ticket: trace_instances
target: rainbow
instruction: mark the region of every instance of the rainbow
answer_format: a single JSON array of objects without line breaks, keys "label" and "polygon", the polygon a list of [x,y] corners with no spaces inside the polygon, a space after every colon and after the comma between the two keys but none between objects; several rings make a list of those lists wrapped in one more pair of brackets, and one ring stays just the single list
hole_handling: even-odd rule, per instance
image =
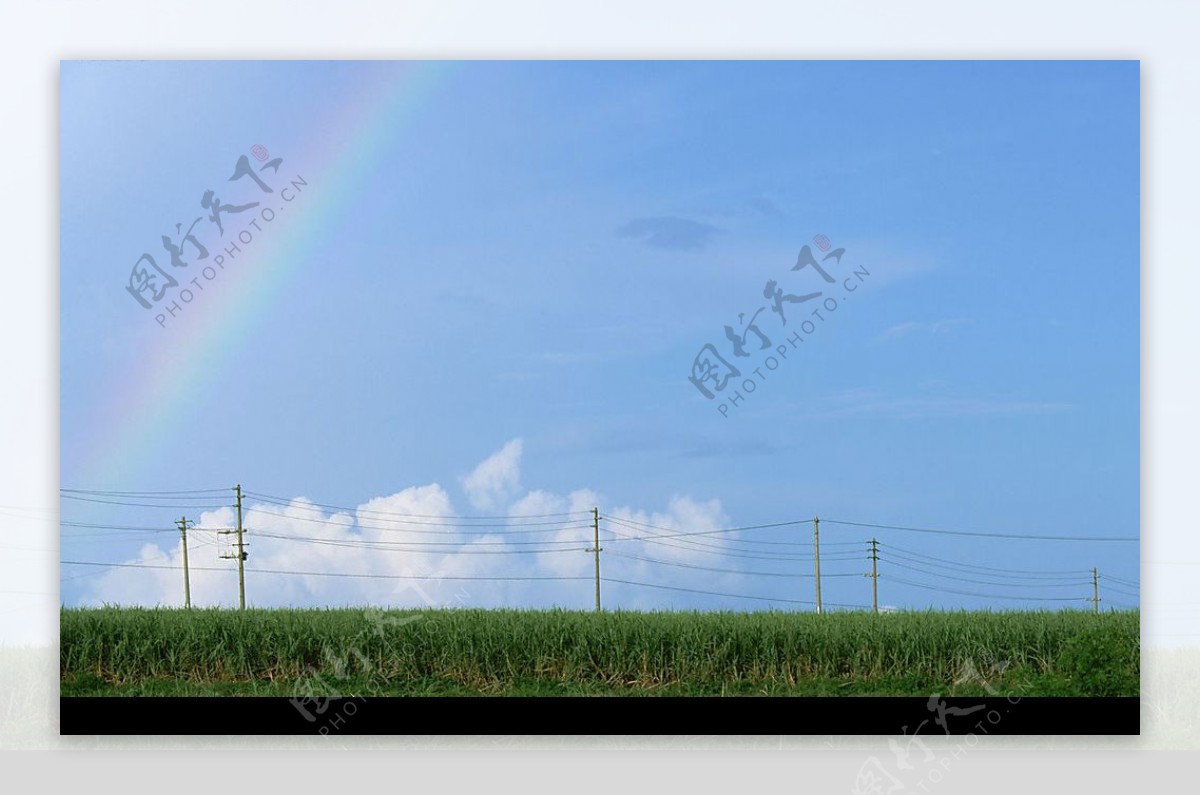
[{"label": "rainbow", "polygon": [[[395,146],[429,95],[456,67],[446,62],[399,62],[371,65],[340,108],[331,109],[330,117],[342,121],[335,128],[322,127],[322,137],[302,153],[278,152],[285,160],[275,184],[282,186],[299,174],[308,185],[298,202],[255,237],[236,270],[228,267],[212,283],[221,287],[201,294],[163,330],[148,311],[137,319],[146,329],[135,335],[140,341],[136,364],[100,402],[82,438],[74,438],[60,449],[71,454],[72,482],[60,485],[84,488],[131,488],[149,475],[139,470],[169,443],[173,430],[195,407],[204,391],[213,389],[222,352],[234,349],[287,281],[299,274],[315,239],[337,225],[346,207],[357,197],[384,148]],[[177,288],[164,302],[177,297]]]}]

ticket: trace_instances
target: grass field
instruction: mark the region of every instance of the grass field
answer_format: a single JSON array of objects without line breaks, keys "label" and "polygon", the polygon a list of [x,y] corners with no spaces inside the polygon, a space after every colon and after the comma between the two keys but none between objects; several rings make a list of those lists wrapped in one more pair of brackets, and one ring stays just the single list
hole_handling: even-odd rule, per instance
[{"label": "grass field", "polygon": [[593,612],[497,610],[198,610],[102,608],[61,611],[60,679],[62,695],[591,695],[986,695],[1137,695],[1139,691],[1139,612],[905,612],[876,615],[864,613],[795,613]]}]

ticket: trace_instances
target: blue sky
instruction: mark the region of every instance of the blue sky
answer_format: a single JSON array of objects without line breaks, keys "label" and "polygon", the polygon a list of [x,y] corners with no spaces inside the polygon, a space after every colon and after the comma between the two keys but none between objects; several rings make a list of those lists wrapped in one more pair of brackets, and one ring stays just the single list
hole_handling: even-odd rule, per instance
[{"label": "blue sky", "polygon": [[[676,534],[822,517],[824,593],[831,604],[870,604],[866,539],[881,541],[880,603],[902,607],[1086,607],[1091,567],[1118,579],[1103,605],[1137,604],[1138,544],[943,535],[835,524],[829,520],[1010,535],[1132,537],[1139,535],[1139,71],[1137,62],[483,62],[454,64],[65,62],[62,67],[61,478],[64,488],[141,493],[242,486],[292,504],[249,498],[253,569],[376,574],[376,579],[247,574],[252,604],[405,603],[591,607],[589,582],[448,580],[488,576],[591,577],[585,511],[597,504],[605,521],[604,575],[646,585],[606,584],[606,606],[805,609],[813,588],[811,571],[811,524],[640,542],[614,535]],[[226,176],[255,143],[283,158],[275,187],[303,174],[306,215],[287,208],[179,317],[161,325],[125,289],[132,263],[147,250],[168,270],[158,238],[200,214],[199,195],[213,187],[225,202],[265,198]],[[113,499],[155,507],[63,499],[63,560],[177,566],[178,533],[123,528],[165,528],[182,512],[199,522],[191,554],[192,576],[195,601],[228,604],[236,594],[214,530],[232,523],[227,495]],[[718,409],[742,378],[708,401],[688,380],[694,358],[709,343],[747,374],[767,353],[736,358],[722,329],[764,306],[767,280],[796,296],[822,290],[822,299],[786,305],[787,329],[767,307],[757,319],[773,350],[798,329],[805,340],[724,416]],[[62,602],[179,602],[178,570],[62,565]],[[459,516],[571,514],[547,533],[526,518],[484,536]],[[792,265],[819,234],[846,253],[823,264],[836,282]],[[112,422],[126,404],[162,412],[153,432],[134,439],[139,417]],[[185,387],[164,397],[148,388],[166,362]],[[215,258],[219,236],[206,218],[196,230]],[[538,554],[512,540],[559,542],[561,552]],[[810,314],[825,297],[839,302],[821,321]],[[230,237],[248,216],[228,215]]]}]

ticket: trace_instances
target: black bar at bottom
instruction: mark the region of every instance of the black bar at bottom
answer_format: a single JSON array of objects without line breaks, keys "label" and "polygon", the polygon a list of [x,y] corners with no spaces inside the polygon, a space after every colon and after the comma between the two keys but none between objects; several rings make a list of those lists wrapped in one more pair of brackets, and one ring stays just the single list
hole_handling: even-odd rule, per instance
[{"label": "black bar at bottom", "polygon": [[622,734],[805,735],[996,735],[1132,735],[1140,733],[1140,699],[1136,697],[945,697],[561,697],[387,697],[304,699],[280,697],[64,697],[60,698],[61,735],[390,735],[418,733],[428,735],[511,735],[514,714],[533,719],[520,725],[542,725],[556,735],[595,735],[599,726],[620,725]]}]

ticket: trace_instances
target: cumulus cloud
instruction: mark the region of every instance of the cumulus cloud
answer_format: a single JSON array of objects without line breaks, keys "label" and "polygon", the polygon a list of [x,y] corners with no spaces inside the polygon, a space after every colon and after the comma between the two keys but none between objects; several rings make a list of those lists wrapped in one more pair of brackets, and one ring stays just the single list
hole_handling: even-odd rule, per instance
[{"label": "cumulus cloud", "polygon": [[628,507],[617,507],[611,513],[623,537],[650,538],[660,535],[669,536],[655,543],[654,552],[656,556],[678,561],[701,560],[710,554],[711,550],[723,547],[726,539],[714,531],[729,526],[729,518],[725,515],[719,500],[697,501],[689,497],[676,495],[670,499],[666,510],[649,512]]},{"label": "cumulus cloud", "polygon": [[462,487],[472,505],[479,509],[490,510],[498,510],[520,487],[520,462],[523,450],[523,439],[517,438],[506,443],[501,449],[484,460],[468,475],[462,479]]},{"label": "cumulus cloud", "polygon": [[[731,593],[761,592],[761,585],[731,570],[727,553],[746,541],[740,533],[726,532],[731,523],[719,500],[675,495],[660,509],[618,505],[605,510],[603,495],[585,487],[562,493],[539,489],[519,490],[522,441],[515,438],[481,463],[464,479],[463,488],[476,510],[461,510],[440,483],[408,486],[343,509],[322,505],[302,496],[276,502],[247,501],[243,515],[247,543],[246,592],[249,606],[522,607],[592,609],[595,571],[593,508],[600,507],[600,538],[605,608],[660,609],[694,605],[696,597],[688,588]],[[81,604],[183,605],[182,554],[177,534],[144,546],[124,564],[94,576]],[[204,513],[188,536],[192,605],[233,607],[238,603],[237,561],[231,558],[236,538],[227,532],[236,520],[230,507]],[[753,607],[755,603],[722,601],[726,606]]]}]

